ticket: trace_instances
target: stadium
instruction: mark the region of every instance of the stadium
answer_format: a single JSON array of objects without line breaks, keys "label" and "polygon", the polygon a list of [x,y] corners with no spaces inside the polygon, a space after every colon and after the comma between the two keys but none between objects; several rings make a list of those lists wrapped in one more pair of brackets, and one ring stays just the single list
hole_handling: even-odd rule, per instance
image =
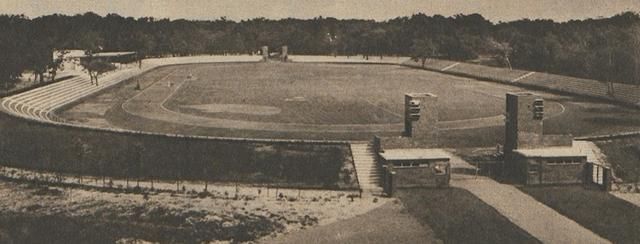
[{"label": "stadium", "polygon": [[[54,84],[2,98],[3,122],[12,130],[3,130],[3,138],[12,138],[12,143],[3,147],[5,157],[14,158],[8,166],[34,170],[147,181],[178,180],[201,180],[215,182],[240,182],[251,185],[267,184],[273,187],[372,191],[380,193],[383,179],[371,145],[378,136],[401,137],[403,132],[403,95],[415,91],[427,91],[438,95],[439,135],[438,147],[454,150],[464,148],[490,148],[504,143],[505,93],[532,91],[546,99],[544,131],[550,134],[566,134],[586,140],[634,136],[639,127],[640,116],[633,108],[640,99],[638,88],[630,86],[624,96],[614,98],[603,96],[605,87],[570,87],[553,86],[571,78],[431,59],[422,66],[409,58],[391,56],[369,61],[359,57],[290,56],[286,62],[255,56],[202,56],[143,60],[142,65],[120,68],[103,76],[101,85],[89,84],[87,74],[78,73]],[[35,145],[29,134],[48,138],[40,145]],[[286,171],[276,171],[266,164],[277,164]],[[82,159],[82,164],[67,162]],[[32,145],[28,151],[21,143]]]},{"label": "stadium", "polygon": [[[33,68],[33,79],[17,78],[27,86],[5,89],[0,101],[0,192],[19,200],[0,202],[0,241],[39,242],[38,236],[55,236],[54,242],[161,242],[194,243],[212,241],[286,243],[316,242],[481,243],[583,243],[636,242],[640,237],[636,230],[639,205],[640,159],[640,86],[626,82],[612,82],[519,68],[512,68],[507,54],[492,56],[490,62],[442,56],[415,47],[422,42],[412,39],[411,56],[373,51],[371,47],[356,47],[369,52],[341,53],[333,42],[336,37],[329,34],[325,52],[296,50],[300,42],[270,41],[284,46],[242,47],[243,51],[213,50],[221,53],[150,53],[114,48],[102,53],[102,47],[84,50],[54,49],[49,83]],[[210,42],[210,46],[231,45],[225,42]],[[509,65],[495,65],[503,57]],[[464,50],[456,46],[441,49]]]}]

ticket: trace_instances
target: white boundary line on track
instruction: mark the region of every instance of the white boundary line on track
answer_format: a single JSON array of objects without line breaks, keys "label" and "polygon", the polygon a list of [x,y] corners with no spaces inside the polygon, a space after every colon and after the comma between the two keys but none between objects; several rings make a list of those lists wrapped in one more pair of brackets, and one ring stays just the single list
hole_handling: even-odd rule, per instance
[{"label": "white boundary line on track", "polygon": [[450,69],[456,66],[461,64],[462,63],[458,62],[456,63],[455,63],[441,69],[441,71],[445,71]]},{"label": "white boundary line on track", "polygon": [[529,72],[525,74],[510,81],[513,82],[517,82],[532,75],[536,73],[537,72]]},{"label": "white boundary line on track", "polygon": [[[139,96],[140,96],[145,93],[146,90],[150,88],[154,85],[159,82],[161,82],[166,79],[173,74],[178,71],[178,69],[174,69],[174,70],[168,73],[168,74],[161,78],[153,82],[148,86],[140,91],[139,93],[128,99],[124,101],[121,105],[121,109],[126,112],[133,115],[137,114],[126,109],[126,105],[130,103],[132,101]],[[165,98],[165,102],[167,99],[168,98]]]}]

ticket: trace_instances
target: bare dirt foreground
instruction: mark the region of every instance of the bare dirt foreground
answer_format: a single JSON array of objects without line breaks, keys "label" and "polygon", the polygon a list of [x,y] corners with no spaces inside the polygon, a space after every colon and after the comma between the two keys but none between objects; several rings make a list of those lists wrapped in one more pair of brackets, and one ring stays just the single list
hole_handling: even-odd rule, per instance
[{"label": "bare dirt foreground", "polygon": [[266,237],[267,241],[283,234],[317,225],[327,225],[365,213],[388,202],[386,199],[378,199],[374,202],[372,198],[356,199],[352,200],[341,194],[325,194],[312,197],[309,192],[305,193],[307,197],[296,199],[291,198],[277,199],[271,196],[267,197],[241,195],[237,197],[220,197],[208,195],[170,192],[152,192],[148,194],[135,194],[117,190],[108,190],[88,187],[73,187],[49,186],[4,179],[0,183],[0,195],[4,196],[0,204],[0,243],[134,243],[138,241],[170,243],[253,242]]},{"label": "bare dirt foreground", "polygon": [[348,243],[352,244],[361,243],[443,243],[429,226],[421,224],[416,218],[409,214],[405,206],[398,200],[393,200],[378,208],[374,209],[368,213],[345,220],[330,224],[273,238],[269,237],[264,239],[264,243]]}]

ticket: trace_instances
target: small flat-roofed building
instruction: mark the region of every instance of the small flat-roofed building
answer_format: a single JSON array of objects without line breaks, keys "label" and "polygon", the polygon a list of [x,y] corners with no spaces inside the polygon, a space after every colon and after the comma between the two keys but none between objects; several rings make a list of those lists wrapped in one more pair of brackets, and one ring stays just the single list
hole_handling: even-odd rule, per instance
[{"label": "small flat-roofed building", "polygon": [[[54,50],[53,55],[53,60],[58,59],[62,57],[64,67],[73,70],[81,70],[82,68],[80,65],[82,60],[89,58],[90,56],[86,54],[84,50]],[[101,52],[99,53],[94,53],[91,57],[96,59],[101,59],[107,62],[116,63],[129,63],[134,62],[137,58],[137,52]]]},{"label": "small flat-roofed building", "polygon": [[585,177],[585,165],[587,161],[587,156],[576,147],[549,147],[545,148],[525,149],[517,149],[512,152],[510,160],[521,171],[516,173],[520,183],[528,185],[553,184],[563,184],[580,183],[584,181]]},{"label": "small flat-roofed building", "polygon": [[385,192],[391,196],[396,188],[427,187],[443,187],[449,185],[450,175],[450,156],[446,151],[439,149],[431,149],[412,148],[408,149],[391,149],[378,153],[384,169],[383,183]]}]

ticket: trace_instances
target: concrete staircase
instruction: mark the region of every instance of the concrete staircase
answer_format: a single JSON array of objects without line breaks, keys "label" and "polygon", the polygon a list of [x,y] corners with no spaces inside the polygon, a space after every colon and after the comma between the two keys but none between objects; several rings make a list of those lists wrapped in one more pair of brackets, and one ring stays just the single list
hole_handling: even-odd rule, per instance
[{"label": "concrete staircase", "polygon": [[351,149],[356,170],[356,173],[360,187],[364,192],[371,193],[382,193],[382,189],[381,185],[382,181],[381,176],[381,168],[376,161],[376,157],[375,153],[371,144],[366,144],[362,143],[360,144],[351,144]]}]

